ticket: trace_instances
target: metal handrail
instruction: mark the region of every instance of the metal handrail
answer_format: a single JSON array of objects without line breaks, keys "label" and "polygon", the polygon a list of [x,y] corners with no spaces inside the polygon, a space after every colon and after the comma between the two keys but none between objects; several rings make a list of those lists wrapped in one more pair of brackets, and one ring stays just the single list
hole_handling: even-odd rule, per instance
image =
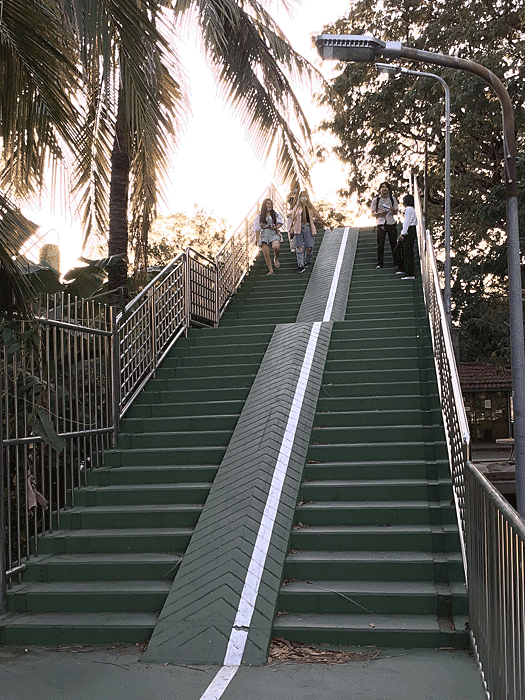
[{"label": "metal handrail", "polygon": [[[216,326],[230,299],[253,263],[258,248],[253,242],[252,223],[259,206],[259,199],[222,247],[215,259],[210,259],[189,247],[156,276],[126,307],[119,315],[102,305],[57,295],[47,297],[39,319],[40,347],[45,355],[45,364],[36,347],[9,357],[5,347],[0,347],[0,401],[5,423],[1,423],[0,478],[1,519],[0,538],[0,609],[5,599],[6,581],[22,571],[28,558],[37,553],[40,535],[60,526],[61,512],[75,504],[75,488],[84,485],[86,469],[102,464],[104,452],[113,446],[118,435],[120,420],[176,341],[193,325]],[[32,429],[26,404],[32,407],[45,406],[56,435],[56,445],[63,443],[63,449],[54,449]],[[49,502],[46,508],[41,502],[29,507],[29,476],[34,478],[37,491]],[[272,186],[265,190],[260,199],[270,196],[282,206],[277,190]]]},{"label": "metal handrail", "polygon": [[[445,316],[431,235],[420,223],[418,237],[425,302],[430,323],[436,368],[451,469],[452,483],[461,540],[469,603],[469,633],[487,696],[496,700],[522,700],[525,696],[525,522],[480,471],[469,461],[470,437],[452,345]],[[414,192],[419,221],[423,222],[417,182],[414,178]]]},{"label": "metal handrail", "polygon": [[415,205],[418,221],[418,239],[425,306],[429,320],[438,384],[453,483],[453,491],[458,521],[465,573],[468,577],[465,549],[464,491],[464,474],[470,455],[470,433],[463,401],[455,357],[449,328],[447,324],[431,232],[423,228],[423,218],[417,180],[414,180]]},{"label": "metal handrail", "polygon": [[262,199],[270,196],[282,211],[285,206],[275,186],[271,185],[266,189],[241,222],[232,232],[213,260],[189,247],[159,273],[126,307],[116,318],[114,343],[115,377],[114,387],[115,427],[114,438],[118,438],[119,422],[148,381],[153,377],[158,366],[174,344],[192,325],[216,327],[227,305],[249,270],[259,249],[253,239],[251,228]]},{"label": "metal handrail", "polygon": [[60,526],[62,511],[74,505],[76,488],[85,484],[86,469],[101,464],[103,453],[110,447],[113,428],[111,355],[113,332],[112,319],[107,306],[59,294],[45,296],[40,305],[37,323],[25,321],[20,323],[21,339],[27,329],[33,328],[38,342],[24,344],[21,350],[10,353],[5,346],[0,347],[0,401],[3,419],[2,424],[0,466],[1,531],[0,552],[0,608],[4,602],[6,581],[23,570],[30,554],[38,554],[39,536]]}]

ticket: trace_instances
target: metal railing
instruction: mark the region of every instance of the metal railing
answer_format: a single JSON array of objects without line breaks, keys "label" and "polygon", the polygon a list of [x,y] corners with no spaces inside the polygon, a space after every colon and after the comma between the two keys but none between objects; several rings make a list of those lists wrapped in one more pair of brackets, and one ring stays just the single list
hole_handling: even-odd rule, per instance
[{"label": "metal railing", "polygon": [[112,319],[108,307],[61,295],[47,296],[32,322],[21,321],[15,330],[20,347],[0,346],[1,424],[0,480],[3,517],[3,564],[0,569],[4,589],[6,579],[21,570],[24,561],[31,552],[38,554],[38,534],[60,527],[61,510],[75,505],[75,489],[84,484],[86,468],[100,465],[104,451],[111,445],[113,432],[112,387]]},{"label": "metal railing", "polygon": [[466,563],[465,549],[464,484],[464,475],[470,456],[470,435],[450,333],[445,314],[432,237],[429,231],[424,229],[424,219],[416,180],[414,190],[416,210],[420,224],[418,228],[418,239],[425,304],[429,320],[442,410],[452,475],[454,495],[464,562]]},{"label": "metal railing", "polygon": [[63,296],[49,296],[32,321],[20,324],[19,335],[23,336],[27,328],[36,328],[35,342],[23,342],[21,349],[0,345],[0,401],[2,412],[0,430],[0,610],[5,600],[7,580],[24,570],[27,558],[38,553],[38,536],[60,527],[61,511],[75,505],[75,489],[85,484],[86,469],[102,465],[104,451],[115,445],[120,420],[177,339],[192,326],[216,326],[230,299],[253,263],[258,250],[252,232],[252,223],[263,198],[272,197],[282,212],[284,204],[272,185],[260,197],[212,260],[189,248],[159,273],[118,316],[108,307]]},{"label": "metal railing", "polygon": [[430,323],[436,368],[450,461],[454,496],[459,525],[468,592],[469,610],[469,634],[476,655],[487,696],[493,700],[523,700],[525,696],[525,522],[478,469],[469,461],[470,437],[449,330],[445,317],[431,234],[425,229],[416,180],[414,190],[419,222],[418,237],[425,301]]}]

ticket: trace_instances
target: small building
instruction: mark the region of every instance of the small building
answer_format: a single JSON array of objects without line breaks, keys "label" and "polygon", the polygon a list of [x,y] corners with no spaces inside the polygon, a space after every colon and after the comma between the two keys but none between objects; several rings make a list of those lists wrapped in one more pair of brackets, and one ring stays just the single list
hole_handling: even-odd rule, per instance
[{"label": "small building", "polygon": [[510,369],[497,367],[491,363],[483,362],[460,362],[458,368],[463,398],[470,430],[472,444],[480,443],[493,444],[499,439],[512,437],[512,382]]}]

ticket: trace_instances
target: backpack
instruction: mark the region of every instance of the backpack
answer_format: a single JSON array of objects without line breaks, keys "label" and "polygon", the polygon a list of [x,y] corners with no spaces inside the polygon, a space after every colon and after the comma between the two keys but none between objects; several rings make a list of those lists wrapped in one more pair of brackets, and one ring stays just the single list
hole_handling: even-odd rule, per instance
[{"label": "backpack", "polygon": [[[378,212],[378,203],[381,195],[377,195],[374,199],[372,203],[372,211]],[[392,194],[387,195],[389,196],[391,203],[392,207],[394,207],[394,202]],[[374,207],[374,203],[375,205],[375,210]]]}]

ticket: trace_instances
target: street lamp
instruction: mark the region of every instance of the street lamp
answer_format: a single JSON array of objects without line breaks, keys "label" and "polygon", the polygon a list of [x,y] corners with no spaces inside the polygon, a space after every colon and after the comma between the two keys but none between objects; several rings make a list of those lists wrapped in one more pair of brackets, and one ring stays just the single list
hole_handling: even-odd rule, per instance
[{"label": "street lamp", "polygon": [[512,381],[514,399],[515,453],[517,510],[525,519],[525,349],[521,276],[521,261],[519,235],[514,113],[508,92],[498,77],[485,67],[466,59],[405,47],[399,42],[384,42],[371,36],[349,35],[325,35],[316,37],[316,45],[321,58],[353,62],[373,62],[376,57],[395,59],[400,58],[458,69],[477,75],[492,87],[498,96],[502,108],[504,157],[506,180],[507,239]]},{"label": "street lamp", "polygon": [[445,275],[444,304],[446,320],[450,330],[451,324],[451,237],[450,218],[451,214],[450,203],[450,91],[448,85],[445,80],[436,74],[412,70],[390,64],[375,63],[376,68],[379,72],[397,75],[407,75],[430,78],[437,80],[442,85],[445,96],[445,196],[444,219],[445,247]]}]

